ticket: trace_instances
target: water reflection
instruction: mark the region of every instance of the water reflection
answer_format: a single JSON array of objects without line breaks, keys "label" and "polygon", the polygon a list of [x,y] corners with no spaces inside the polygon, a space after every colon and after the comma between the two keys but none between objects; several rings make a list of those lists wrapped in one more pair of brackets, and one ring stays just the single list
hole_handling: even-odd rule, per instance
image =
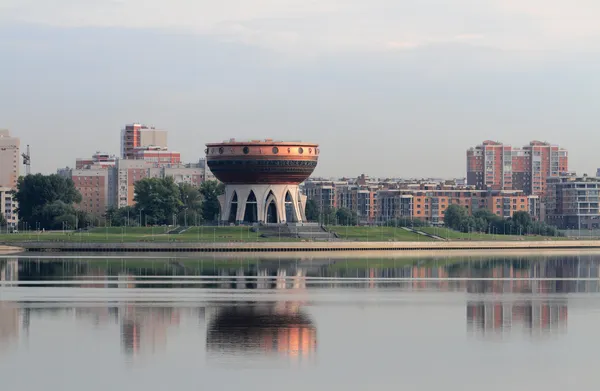
[{"label": "water reflection", "polygon": [[532,300],[515,302],[495,301],[475,301],[467,303],[467,331],[482,335],[490,333],[495,334],[509,333],[515,330],[520,330],[532,334],[545,334],[564,333],[567,329],[568,307],[566,300],[546,300],[536,301]]},{"label": "water reflection", "polygon": [[[0,260],[0,281],[47,281],[82,280],[80,287],[99,287],[130,288],[139,287],[138,279],[169,276],[176,284],[151,284],[144,287],[163,287],[199,288],[198,281],[179,279],[175,277],[214,277],[202,286],[208,288],[239,289],[297,289],[315,288],[314,279],[352,279],[351,286],[382,287],[390,286],[388,279],[404,279],[410,282],[405,287],[412,290],[463,291],[478,293],[515,291],[582,292],[600,292],[600,255],[590,255],[566,256],[452,258],[401,258],[353,260],[337,259],[282,259],[276,261],[258,258],[229,260],[225,259],[190,259],[168,258],[159,259],[113,258],[99,259],[82,257],[71,259],[49,258],[13,258]],[[498,279],[491,284],[480,279]],[[557,279],[553,281],[533,281],[536,279]],[[467,280],[478,280],[476,284]]]},{"label": "water reflection", "polygon": [[268,304],[257,304],[241,303],[237,305],[216,308],[213,318],[209,323],[207,335],[207,350],[214,353],[235,355],[240,352],[251,352],[278,355],[294,359],[313,357],[316,351],[317,335],[316,327],[311,318],[303,312],[299,303],[289,302],[279,302]]},{"label": "water reflection", "polygon": [[[301,292],[309,302],[333,295],[352,304],[350,297],[360,301],[366,294],[377,300],[387,301],[398,314],[405,314],[401,301],[418,302],[421,293],[433,293],[440,299],[454,296],[445,293],[457,292],[465,294],[463,303],[458,307],[468,333],[476,335],[561,335],[567,332],[568,310],[567,294],[600,292],[600,255],[589,254],[573,256],[446,258],[398,258],[354,260],[346,259],[251,259],[247,260],[166,258],[160,259],[112,258],[3,258],[0,263],[0,352],[6,352],[20,341],[28,341],[30,329],[49,319],[71,322],[75,320],[86,332],[108,331],[120,345],[122,354],[129,358],[164,354],[171,338],[179,333],[183,323],[193,321],[198,334],[205,343],[205,349],[211,361],[230,356],[256,355],[301,360],[314,358],[317,352],[317,318],[308,312],[308,303],[287,298],[288,294]],[[75,288],[101,288],[129,290],[160,288],[175,294],[178,288],[194,288],[199,302],[183,306],[166,303],[151,305],[116,298],[113,302],[86,304],[49,304],[42,306],[26,301],[7,301],[11,292],[26,292],[32,285],[19,286],[20,281],[37,283],[49,280],[58,287],[65,281],[75,281]],[[203,291],[215,292],[221,289],[241,295],[235,300],[214,302],[202,298]],[[249,302],[245,295],[257,290],[274,298],[264,302]],[[156,283],[144,284],[144,277],[172,277],[175,284]]]},{"label": "water reflection", "polygon": [[133,305],[129,305],[119,309],[121,344],[124,353],[130,356],[134,356],[164,352],[167,342],[167,333],[169,328],[178,328],[180,323],[181,310],[176,308],[168,307],[154,308],[156,307],[141,307]]},{"label": "water reflection", "polygon": [[21,310],[16,303],[0,301],[0,353],[10,348],[19,337],[20,326],[21,322]]}]

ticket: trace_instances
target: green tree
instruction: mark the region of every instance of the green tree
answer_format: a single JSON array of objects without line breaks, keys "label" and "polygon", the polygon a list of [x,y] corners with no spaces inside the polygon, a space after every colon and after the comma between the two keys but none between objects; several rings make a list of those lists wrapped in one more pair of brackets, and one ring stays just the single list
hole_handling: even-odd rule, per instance
[{"label": "green tree", "polygon": [[218,197],[223,194],[225,188],[223,184],[217,181],[206,181],[201,184],[199,191],[202,197],[202,208],[201,215],[205,221],[216,221],[220,212],[220,204],[218,200]]},{"label": "green tree", "polygon": [[199,189],[189,184],[179,184],[180,196],[182,203],[178,217],[178,225],[192,225],[202,221],[202,196]]},{"label": "green tree", "polygon": [[8,223],[7,222],[4,215],[2,214],[0,214],[0,227],[4,226]]},{"label": "green tree", "polygon": [[106,224],[109,226],[113,226],[117,227],[122,226],[138,226],[144,223],[139,220],[140,213],[134,207],[130,206],[120,208],[112,207],[108,208],[104,216],[103,216],[106,220]]},{"label": "green tree", "polygon": [[327,225],[334,225],[336,224],[337,212],[336,208],[328,207],[324,207],[320,217],[321,221],[322,224]]},{"label": "green tree", "polygon": [[311,222],[315,222],[319,220],[319,207],[317,203],[314,199],[310,199],[306,201],[305,213],[306,219]]},{"label": "green tree", "polygon": [[[54,220],[61,214],[56,214],[52,215],[52,213],[67,213],[71,215],[75,215],[75,210],[72,205],[81,201],[81,196],[76,189],[72,180],[56,174],[49,175],[35,174],[19,178],[15,197],[18,202],[18,210],[20,221],[26,223],[33,228],[37,227],[41,228],[50,229],[54,227]],[[58,202],[62,205],[52,204]]]},{"label": "green tree", "polygon": [[202,196],[199,189],[187,183],[179,184],[180,197],[182,204],[182,209],[195,210],[200,210],[202,207]]},{"label": "green tree", "polygon": [[531,226],[533,221],[529,213],[522,211],[516,211],[513,215],[510,221],[515,228],[521,232],[527,232]]},{"label": "green tree", "polygon": [[338,226],[339,225],[348,225],[352,226],[358,224],[358,217],[356,212],[351,210],[347,208],[338,208],[335,214]]},{"label": "green tree", "polygon": [[134,201],[137,203],[135,208],[138,213],[142,213],[145,217],[144,222],[150,224],[168,224],[172,222],[173,216],[178,214],[180,206],[182,205],[179,188],[171,176],[166,178],[145,178],[135,183],[134,188]]},{"label": "green tree", "polygon": [[458,205],[454,204],[447,207],[444,216],[444,224],[451,229],[458,230],[462,231],[466,220],[468,216],[467,209]]}]

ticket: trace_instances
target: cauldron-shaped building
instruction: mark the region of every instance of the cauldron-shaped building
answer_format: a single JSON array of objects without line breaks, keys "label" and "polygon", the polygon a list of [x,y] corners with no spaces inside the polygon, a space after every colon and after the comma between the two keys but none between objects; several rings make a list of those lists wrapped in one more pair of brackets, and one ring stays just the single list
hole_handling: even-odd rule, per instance
[{"label": "cauldron-shaped building", "polygon": [[221,220],[233,223],[293,223],[306,221],[305,213],[306,197],[300,193],[299,184],[306,180],[314,170],[317,164],[319,153],[318,144],[264,140],[240,141],[232,140],[223,142],[207,144],[206,154],[208,166],[217,179],[225,184],[225,194],[220,196]]}]

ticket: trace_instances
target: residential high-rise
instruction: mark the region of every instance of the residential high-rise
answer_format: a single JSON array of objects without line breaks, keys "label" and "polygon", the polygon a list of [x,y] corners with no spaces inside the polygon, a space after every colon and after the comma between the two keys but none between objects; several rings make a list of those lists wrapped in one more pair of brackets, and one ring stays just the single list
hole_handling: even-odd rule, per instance
[{"label": "residential high-rise", "polygon": [[126,127],[121,132],[121,157],[124,159],[136,159],[135,152],[137,148],[152,147],[156,147],[167,148],[167,130],[160,130],[140,124],[135,123],[124,126]]},{"label": "residential high-rise", "polygon": [[16,187],[19,175],[20,159],[20,139],[16,137],[11,137],[10,132],[6,129],[0,129],[0,187],[7,187],[13,189]]},{"label": "residential high-rise", "polygon": [[533,141],[522,148],[516,148],[494,141],[486,140],[482,144],[467,150],[467,184],[481,190],[521,190],[528,195],[544,195],[546,191],[546,179],[550,177],[557,177],[564,173],[568,172],[568,155],[567,150],[545,142]]},{"label": "residential high-rise", "polygon": [[531,161],[528,168],[531,173],[531,189],[530,194],[540,194],[544,195],[546,192],[546,179],[552,177],[558,177],[568,172],[568,154],[566,150],[554,145],[545,142],[537,141],[533,141],[527,146],[523,147],[523,151],[529,151]]}]

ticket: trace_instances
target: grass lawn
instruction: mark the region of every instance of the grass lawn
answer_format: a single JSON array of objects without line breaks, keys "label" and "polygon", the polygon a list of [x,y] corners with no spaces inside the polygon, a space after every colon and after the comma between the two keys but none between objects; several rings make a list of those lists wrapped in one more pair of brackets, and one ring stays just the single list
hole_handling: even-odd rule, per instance
[{"label": "grass lawn", "polygon": [[[170,228],[164,227],[119,227],[97,228],[82,232],[38,232],[33,231],[8,234],[0,234],[0,243],[10,243],[31,241],[56,242],[120,243],[125,242],[178,242],[185,243],[202,242],[206,243],[221,242],[281,242],[300,241],[300,239],[284,237],[280,238],[276,237],[264,238],[260,237],[260,233],[254,232],[247,226],[233,226],[219,227],[208,226],[204,227],[190,227],[181,234],[167,234]],[[357,241],[436,241],[432,238],[394,227],[362,227],[328,226],[329,230],[338,234],[340,240]],[[553,239],[564,240],[569,238],[557,237],[502,235],[493,235],[481,233],[463,233],[445,228],[431,227],[418,228],[418,230],[452,240],[546,240]]]},{"label": "grass lawn", "polygon": [[496,235],[484,233],[465,233],[442,227],[424,227],[415,229],[434,235],[451,240],[497,241],[520,240],[532,241],[541,240],[564,240],[569,238],[561,237],[552,237],[532,235],[528,236],[524,235],[523,236],[515,235]]},{"label": "grass lawn", "polygon": [[329,226],[328,229],[333,232],[337,233],[342,240],[357,241],[433,241],[434,239],[405,230],[401,228],[391,227],[357,227],[335,226]]},{"label": "grass lawn", "polygon": [[[167,227],[119,227],[97,228],[82,232],[43,232],[38,233],[34,231],[9,234],[0,234],[0,243],[5,243],[31,241],[57,241],[107,243],[134,242],[222,242],[276,242],[280,240],[278,237],[262,238],[256,232],[252,232],[248,227],[210,227],[191,227],[183,233],[169,235]],[[283,237],[280,241],[298,241],[299,239]]]}]

